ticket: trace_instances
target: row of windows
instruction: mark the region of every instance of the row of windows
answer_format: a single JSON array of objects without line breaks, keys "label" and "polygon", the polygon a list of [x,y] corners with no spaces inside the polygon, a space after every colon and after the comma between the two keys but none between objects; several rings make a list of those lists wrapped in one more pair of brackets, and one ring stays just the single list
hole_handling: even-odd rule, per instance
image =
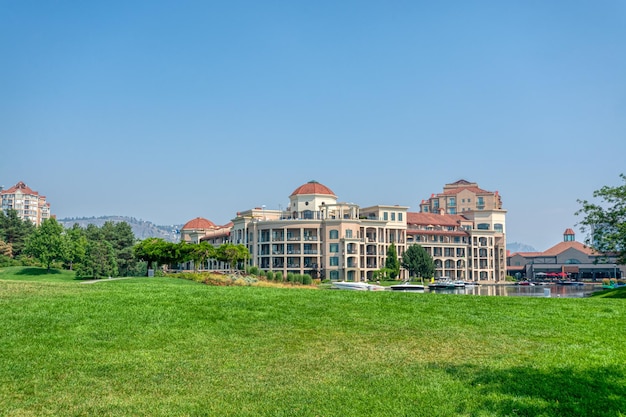
[{"label": "row of windows", "polygon": [[388,213],[390,212],[383,212],[383,220],[385,221],[389,221],[387,220],[391,219],[391,221],[396,221],[396,213],[398,221],[402,222],[403,220],[403,213],[401,212],[398,213],[394,212]]}]

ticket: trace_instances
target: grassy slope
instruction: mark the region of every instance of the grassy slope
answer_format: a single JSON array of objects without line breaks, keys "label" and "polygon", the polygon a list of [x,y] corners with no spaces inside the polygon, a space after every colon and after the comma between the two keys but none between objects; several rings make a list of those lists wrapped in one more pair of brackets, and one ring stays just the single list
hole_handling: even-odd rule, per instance
[{"label": "grassy slope", "polygon": [[33,282],[6,280],[10,275],[0,270],[0,415],[15,416],[124,416],[260,416],[401,416],[490,416],[513,415],[542,416],[619,416],[626,412],[626,352],[623,320],[626,310],[622,299],[565,299],[489,297],[381,292],[318,291],[243,287],[211,287],[176,279],[144,278],[83,284],[70,278],[64,282]]}]

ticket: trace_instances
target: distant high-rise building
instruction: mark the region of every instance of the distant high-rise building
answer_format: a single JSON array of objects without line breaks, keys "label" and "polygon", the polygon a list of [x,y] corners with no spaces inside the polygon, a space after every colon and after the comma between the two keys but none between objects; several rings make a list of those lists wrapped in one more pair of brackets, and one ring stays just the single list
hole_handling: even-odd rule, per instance
[{"label": "distant high-rise building", "polygon": [[28,187],[25,183],[21,181],[6,190],[0,190],[1,208],[5,213],[9,210],[15,210],[21,219],[30,221],[34,224],[38,226],[46,219],[51,218],[50,205],[46,200],[46,197]]}]

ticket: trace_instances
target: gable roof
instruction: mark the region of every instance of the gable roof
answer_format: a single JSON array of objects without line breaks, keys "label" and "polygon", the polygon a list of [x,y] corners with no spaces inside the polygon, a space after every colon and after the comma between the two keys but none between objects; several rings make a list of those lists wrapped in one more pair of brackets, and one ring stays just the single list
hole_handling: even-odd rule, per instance
[{"label": "gable roof", "polygon": [[461,187],[447,190],[439,195],[455,195],[465,190],[471,191],[472,192],[476,194],[494,194],[491,192],[487,191],[475,186],[469,186],[465,187]]},{"label": "gable roof", "polygon": [[417,212],[407,212],[407,225],[428,225],[451,226],[458,226],[461,221],[468,221],[465,217],[461,215],[444,214],[440,214]]},{"label": "gable roof", "polygon": [[5,190],[0,191],[0,194],[13,194],[18,190],[19,190],[24,194],[33,195],[37,195],[38,197],[39,193],[35,191],[34,191],[23,182],[21,181],[15,185]]},{"label": "gable roof", "polygon": [[575,241],[564,241],[557,244],[543,252],[540,256],[555,256],[560,254],[564,252],[569,249],[573,249],[590,256],[599,255],[595,250],[579,242]]}]

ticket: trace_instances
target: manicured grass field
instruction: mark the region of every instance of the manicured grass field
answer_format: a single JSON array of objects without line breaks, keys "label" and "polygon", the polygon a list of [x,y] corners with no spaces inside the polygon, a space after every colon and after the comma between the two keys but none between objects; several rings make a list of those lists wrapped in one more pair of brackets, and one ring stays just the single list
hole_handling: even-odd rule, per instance
[{"label": "manicured grass field", "polygon": [[571,298],[484,297],[456,295],[244,287],[213,287],[173,278],[139,278],[84,284],[68,275],[58,281],[46,275],[31,275],[30,281],[13,271],[0,270],[0,416],[573,416],[626,416],[626,305],[623,299],[599,298]]}]

